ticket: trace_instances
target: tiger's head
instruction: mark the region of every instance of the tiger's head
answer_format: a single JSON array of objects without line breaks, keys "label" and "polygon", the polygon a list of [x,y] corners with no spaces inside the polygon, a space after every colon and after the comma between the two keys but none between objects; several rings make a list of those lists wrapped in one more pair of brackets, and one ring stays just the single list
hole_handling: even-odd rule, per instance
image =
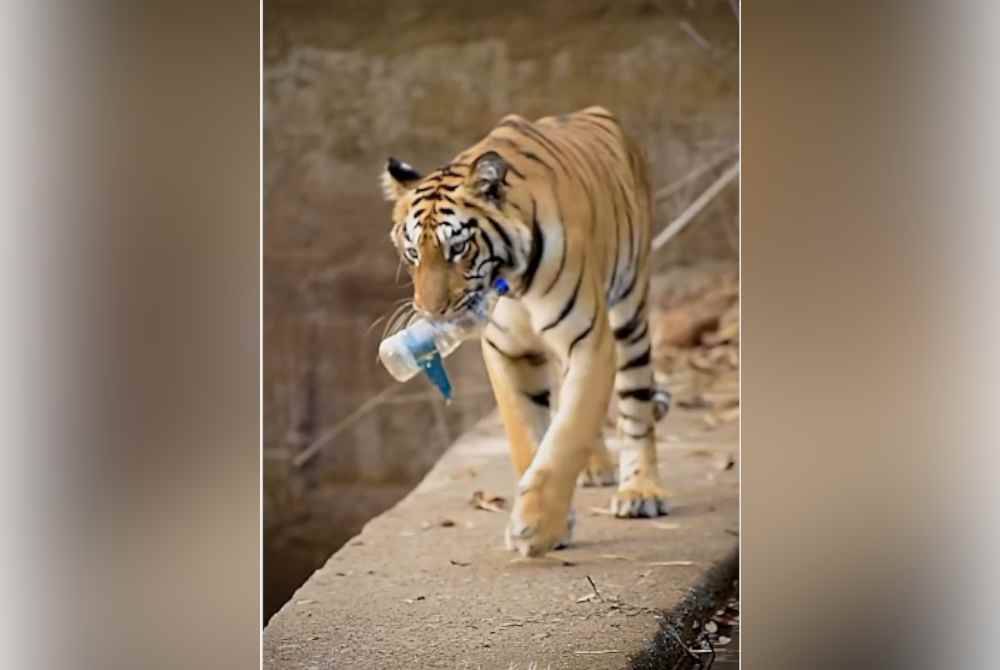
[{"label": "tiger's head", "polygon": [[469,308],[501,276],[515,276],[523,265],[525,203],[520,203],[507,177],[518,172],[495,151],[487,151],[468,163],[458,160],[425,176],[406,163],[390,158],[382,178],[382,186],[387,200],[394,202],[391,238],[413,279],[413,305],[420,314],[434,319],[449,316]]}]

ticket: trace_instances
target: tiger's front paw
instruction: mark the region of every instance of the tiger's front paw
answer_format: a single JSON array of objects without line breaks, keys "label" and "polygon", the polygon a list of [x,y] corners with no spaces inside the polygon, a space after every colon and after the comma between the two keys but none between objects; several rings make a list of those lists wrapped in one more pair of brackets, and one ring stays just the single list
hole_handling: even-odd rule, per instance
[{"label": "tiger's front paw", "polygon": [[623,518],[646,517],[652,518],[669,513],[666,490],[655,479],[648,477],[637,477],[621,485],[610,503],[610,511],[617,517]]},{"label": "tiger's front paw", "polygon": [[542,472],[531,477],[525,476],[526,482],[522,483],[506,530],[506,542],[508,549],[516,551],[526,558],[540,556],[553,549],[568,546],[572,530],[572,514],[570,508],[572,486],[569,487],[569,496],[562,490],[566,486],[557,486],[548,473]]}]

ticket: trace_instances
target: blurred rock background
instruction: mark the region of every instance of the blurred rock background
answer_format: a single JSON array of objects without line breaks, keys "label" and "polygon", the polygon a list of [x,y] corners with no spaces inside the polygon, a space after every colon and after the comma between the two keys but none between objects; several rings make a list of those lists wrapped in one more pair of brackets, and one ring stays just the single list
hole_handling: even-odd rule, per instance
[{"label": "blurred rock background", "polygon": [[[409,292],[389,241],[389,205],[381,200],[377,178],[390,154],[426,170],[438,166],[481,137],[507,112],[533,118],[599,104],[610,108],[648,152],[654,184],[662,190],[657,205],[658,231],[689,204],[735,159],[738,141],[739,29],[732,3],[726,1],[582,0],[488,3],[410,0],[316,2],[265,1],[263,74],[264,204],[264,611],[265,621],[323,561],[366,522],[408,493],[453,439],[494,406],[477,347],[466,345],[447,362],[456,388],[456,402],[446,407],[422,378],[398,386],[380,367],[375,357],[382,326],[371,326]],[[738,193],[729,186],[684,231],[654,255],[656,366],[680,402],[705,409],[706,429],[738,417]]]}]

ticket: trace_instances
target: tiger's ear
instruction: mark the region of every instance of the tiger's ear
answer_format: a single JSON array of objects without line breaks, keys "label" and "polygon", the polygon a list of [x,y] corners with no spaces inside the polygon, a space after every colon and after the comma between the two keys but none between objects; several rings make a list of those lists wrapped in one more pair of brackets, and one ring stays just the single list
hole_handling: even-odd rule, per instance
[{"label": "tiger's ear", "polygon": [[387,162],[386,168],[381,177],[381,183],[385,199],[391,202],[395,201],[421,179],[422,175],[411,166],[406,163],[390,157]]},{"label": "tiger's ear", "polygon": [[470,174],[471,187],[479,195],[499,203],[504,193],[505,179],[508,167],[504,159],[494,151],[488,151],[477,158],[473,164]]}]

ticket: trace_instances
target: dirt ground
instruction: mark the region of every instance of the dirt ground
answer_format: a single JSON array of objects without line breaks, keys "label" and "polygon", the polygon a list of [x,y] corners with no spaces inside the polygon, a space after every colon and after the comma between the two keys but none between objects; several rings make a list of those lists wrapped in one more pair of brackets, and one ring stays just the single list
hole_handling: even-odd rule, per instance
[{"label": "dirt ground", "polygon": [[[579,488],[574,501],[578,518],[572,546],[541,559],[521,559],[503,547],[502,536],[515,482],[499,420],[491,417],[461,438],[406,500],[372,521],[315,574],[272,619],[264,632],[264,665],[273,670],[344,668],[481,668],[536,667],[557,669],[652,667],[669,651],[669,639],[659,643],[661,631],[669,630],[692,650],[702,645],[704,627],[726,600],[716,601],[708,592],[728,593],[737,574],[738,508],[737,423],[707,427],[700,410],[676,409],[660,425],[658,445],[665,485],[671,493],[673,511],[664,518],[624,520],[607,515],[610,488]],[[720,649],[730,644],[715,638]]]}]

